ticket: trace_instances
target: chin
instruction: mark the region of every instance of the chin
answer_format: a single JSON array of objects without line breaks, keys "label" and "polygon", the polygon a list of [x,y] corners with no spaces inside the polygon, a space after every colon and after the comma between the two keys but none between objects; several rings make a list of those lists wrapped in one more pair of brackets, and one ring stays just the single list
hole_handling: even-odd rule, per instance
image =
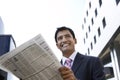
[{"label": "chin", "polygon": [[63,53],[68,53],[69,52],[68,48],[67,50],[62,50]]}]

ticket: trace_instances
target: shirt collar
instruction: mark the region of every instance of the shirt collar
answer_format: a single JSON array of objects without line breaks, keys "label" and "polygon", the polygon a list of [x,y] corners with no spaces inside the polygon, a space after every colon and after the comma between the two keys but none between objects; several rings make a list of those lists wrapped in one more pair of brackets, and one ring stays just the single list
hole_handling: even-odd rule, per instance
[{"label": "shirt collar", "polygon": [[[77,53],[75,50],[69,58],[72,59],[73,62]],[[62,59],[62,64],[64,64],[66,59],[67,59],[64,55]]]}]

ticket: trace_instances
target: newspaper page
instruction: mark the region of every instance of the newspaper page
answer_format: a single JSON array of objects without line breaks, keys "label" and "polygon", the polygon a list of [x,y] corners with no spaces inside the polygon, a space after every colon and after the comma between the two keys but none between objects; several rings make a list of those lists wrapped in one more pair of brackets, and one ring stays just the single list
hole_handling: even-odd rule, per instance
[{"label": "newspaper page", "polygon": [[42,35],[38,34],[40,35],[38,35],[25,43],[15,49],[0,57],[0,68],[5,70],[8,71],[9,71],[19,78],[23,80],[64,80],[61,77],[59,72],[58,69],[61,65],[57,58],[52,51],[48,45],[43,38]]}]

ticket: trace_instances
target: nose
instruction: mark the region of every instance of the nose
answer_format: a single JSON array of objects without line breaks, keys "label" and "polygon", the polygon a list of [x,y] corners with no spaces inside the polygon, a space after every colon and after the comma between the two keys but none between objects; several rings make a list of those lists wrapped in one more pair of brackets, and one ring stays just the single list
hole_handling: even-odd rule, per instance
[{"label": "nose", "polygon": [[68,41],[67,40],[65,36],[64,36],[62,40],[64,42]]}]

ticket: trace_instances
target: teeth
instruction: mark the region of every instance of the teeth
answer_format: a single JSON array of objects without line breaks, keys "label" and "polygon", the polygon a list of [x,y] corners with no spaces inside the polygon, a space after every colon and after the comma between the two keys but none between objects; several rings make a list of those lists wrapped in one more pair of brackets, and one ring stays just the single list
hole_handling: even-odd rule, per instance
[{"label": "teeth", "polygon": [[64,44],[63,47],[69,46],[68,45],[68,44]]}]

